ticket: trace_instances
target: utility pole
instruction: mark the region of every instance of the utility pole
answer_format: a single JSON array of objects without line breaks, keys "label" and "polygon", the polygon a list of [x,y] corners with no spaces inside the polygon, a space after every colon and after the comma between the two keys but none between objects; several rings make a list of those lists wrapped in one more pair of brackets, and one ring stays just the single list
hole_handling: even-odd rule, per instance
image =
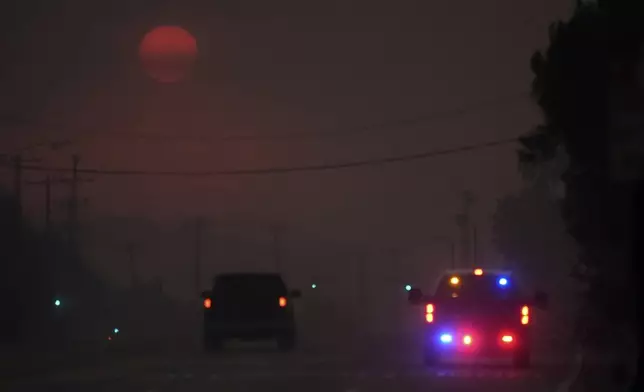
[{"label": "utility pole", "polygon": [[41,185],[45,187],[44,209],[45,213],[45,230],[47,234],[50,230],[51,224],[51,188],[52,182],[49,174],[44,180],[27,182],[27,184],[32,185]]},{"label": "utility pole", "polygon": [[137,249],[137,245],[132,241],[131,241],[126,244],[126,250],[128,258],[128,264],[130,271],[131,287],[135,289],[138,285],[138,269],[136,264],[135,253]]},{"label": "utility pole", "polygon": [[361,316],[362,320],[367,320],[368,323],[369,312],[367,308],[368,304],[367,297],[367,282],[366,257],[362,252],[357,255],[357,288],[358,292],[357,301],[358,312]]},{"label": "utility pole", "polygon": [[476,225],[473,225],[472,231],[473,241],[473,266],[477,266],[478,262],[478,258],[477,239],[477,229]]},{"label": "utility pole", "polygon": [[12,154],[0,154],[0,159],[3,160],[12,156],[14,175],[14,188],[18,211],[21,217],[23,212],[22,197],[23,176],[24,164],[25,162],[36,163],[42,161],[39,159],[24,159],[23,154],[27,151],[37,147],[46,146],[50,146],[51,149],[56,150],[72,142],[68,140],[59,140],[57,141],[53,141],[42,143],[37,143],[26,146],[19,149]]},{"label": "utility pole", "polygon": [[277,273],[282,273],[281,256],[281,244],[280,239],[281,229],[278,225],[274,225],[272,228],[273,250],[273,254],[274,268]]},{"label": "utility pole", "polygon": [[46,232],[49,233],[51,226],[51,180],[49,174],[45,180],[45,222]]},{"label": "utility pole", "polygon": [[[13,157],[14,179],[14,189],[19,219],[19,224],[22,225],[23,205],[22,195],[23,187],[23,172],[25,160],[20,153]],[[29,162],[39,162],[39,159],[30,159]]]},{"label": "utility pole", "polygon": [[449,236],[437,235],[439,236],[434,236],[431,238],[435,241],[439,241],[444,243],[449,246],[451,268],[454,269],[456,268],[456,253],[455,255],[456,248],[454,240],[450,237]]},{"label": "utility pole", "polygon": [[203,219],[197,218],[195,222],[194,243],[194,282],[193,282],[195,290],[197,294],[201,292],[201,271],[202,245],[203,223]]},{"label": "utility pole", "polygon": [[[401,250],[398,248],[391,248],[389,252],[391,256],[391,264],[392,270],[389,276],[393,277],[394,283],[395,293],[400,292],[402,285],[407,283],[406,274],[403,279],[401,262],[403,258],[401,255]],[[396,301],[393,305],[393,310],[397,319],[401,319],[404,310],[400,302]]]},{"label": "utility pole", "polygon": [[14,174],[14,188],[17,205],[18,211],[21,219],[22,217],[22,155],[17,155],[13,158]]},{"label": "utility pole", "polygon": [[70,204],[68,212],[68,216],[69,230],[68,234],[69,236],[69,242],[72,246],[76,240],[76,234],[78,214],[78,166],[80,158],[76,153],[72,157],[72,167],[71,190]]},{"label": "utility pole", "polygon": [[72,157],[72,175],[71,179],[62,179],[60,182],[70,183],[70,199],[67,206],[68,218],[68,242],[70,246],[74,246],[77,240],[78,220],[79,199],[78,194],[78,187],[80,183],[88,183],[93,182],[93,179],[81,179],[78,175],[78,167],[80,158],[76,153]]},{"label": "utility pole", "polygon": [[450,241],[450,246],[451,264],[451,268],[454,269],[456,268],[455,251],[455,243],[452,241]]},{"label": "utility pole", "polygon": [[357,284],[359,295],[359,302],[361,307],[364,305],[366,297],[366,258],[364,254],[360,253],[357,259]]},{"label": "utility pole", "polygon": [[468,218],[465,214],[461,213],[456,215],[456,223],[459,229],[460,233],[460,246],[461,250],[460,255],[460,265],[464,266],[469,264],[469,246],[468,229],[467,231],[468,223]]},{"label": "utility pole", "polygon": [[461,234],[461,245],[462,251],[461,264],[464,266],[472,264],[471,247],[472,246],[471,239],[471,216],[470,218],[471,208],[474,202],[474,195],[469,191],[463,191],[463,208],[462,212],[456,215],[456,222]]},{"label": "utility pole", "polygon": [[396,287],[397,289],[403,283],[402,274],[401,276],[399,263],[400,261],[400,251],[396,248],[392,248],[389,252],[391,256],[391,266],[392,268],[391,275],[394,279]]}]

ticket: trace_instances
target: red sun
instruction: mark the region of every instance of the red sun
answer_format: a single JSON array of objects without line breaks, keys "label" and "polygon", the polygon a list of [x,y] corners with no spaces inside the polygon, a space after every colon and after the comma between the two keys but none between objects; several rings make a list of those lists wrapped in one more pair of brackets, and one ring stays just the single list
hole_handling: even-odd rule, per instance
[{"label": "red sun", "polygon": [[150,77],[162,83],[171,83],[180,81],[184,79],[188,76],[197,57],[198,51],[196,40],[188,31],[178,26],[159,26],[149,31],[143,38],[139,46],[139,56],[142,63],[143,67]]}]

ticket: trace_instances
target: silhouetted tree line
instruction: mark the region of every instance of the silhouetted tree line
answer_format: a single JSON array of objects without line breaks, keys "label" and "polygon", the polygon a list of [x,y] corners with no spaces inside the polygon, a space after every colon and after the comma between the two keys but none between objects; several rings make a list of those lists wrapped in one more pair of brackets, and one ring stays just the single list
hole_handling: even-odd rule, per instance
[{"label": "silhouetted tree line", "polygon": [[[641,323],[644,281],[641,250],[643,178],[624,179],[615,168],[615,155],[611,147],[623,131],[614,122],[626,113],[640,115],[644,109],[644,74],[641,67],[644,62],[644,1],[599,0],[597,4],[580,6],[569,21],[552,24],[550,31],[550,43],[547,49],[534,55],[530,64],[534,74],[533,93],[544,115],[544,123],[532,134],[523,138],[520,159],[524,164],[539,165],[552,159],[562,147],[571,161],[562,177],[566,190],[561,211],[569,232],[580,246],[578,276],[588,282],[587,305],[581,324],[585,328],[584,342],[606,357],[613,346],[619,346],[616,341],[630,334],[640,334],[639,338],[630,338],[631,348],[639,340],[638,378],[632,386],[632,390],[642,390],[642,355],[644,338],[639,331],[644,327]],[[587,390],[601,389],[601,385],[591,380],[596,370],[582,372]],[[644,126],[630,126],[635,134],[644,132]]]}]

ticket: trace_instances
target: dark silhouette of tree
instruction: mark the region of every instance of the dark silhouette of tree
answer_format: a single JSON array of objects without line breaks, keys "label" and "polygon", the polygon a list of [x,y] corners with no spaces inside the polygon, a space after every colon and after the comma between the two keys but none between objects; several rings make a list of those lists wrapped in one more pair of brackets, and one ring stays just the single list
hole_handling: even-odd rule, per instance
[{"label": "dark silhouette of tree", "polygon": [[558,201],[554,199],[549,189],[541,184],[530,184],[519,192],[507,196],[499,200],[494,216],[493,238],[497,249],[512,268],[518,270],[532,281],[534,285],[544,289],[553,288],[552,285],[563,277],[569,276],[575,263],[577,250],[573,240],[566,231],[566,227],[560,213],[560,206]]},{"label": "dark silhouette of tree", "polygon": [[499,199],[493,218],[493,239],[496,249],[503,257],[505,267],[513,270],[527,287],[547,291],[551,297],[551,305],[549,311],[539,316],[539,338],[556,344],[569,346],[570,339],[576,336],[575,317],[580,305],[580,293],[583,286],[574,279],[571,273],[576,262],[578,247],[567,231],[560,207],[561,203],[558,178],[566,159],[554,159],[546,165],[528,168],[523,171],[526,180],[524,189]]},{"label": "dark silhouette of tree", "polygon": [[631,218],[637,182],[622,181],[614,176],[610,145],[616,138],[614,103],[624,106],[636,104],[642,94],[637,82],[637,72],[644,35],[644,1],[599,1],[597,5],[579,7],[569,22],[558,22],[551,26],[549,47],[543,52],[536,52],[530,62],[535,76],[533,87],[534,96],[544,115],[544,124],[533,133],[523,138],[519,158],[523,165],[539,165],[551,159],[559,146],[563,147],[570,159],[569,165],[562,177],[566,190],[561,211],[569,232],[581,247],[580,263],[585,279],[589,282],[588,306],[583,316],[587,331],[584,336],[586,344],[598,346],[603,350],[612,343],[606,339],[621,330],[637,331],[636,307],[637,287],[644,283],[636,263],[632,263],[630,248],[634,241]]}]

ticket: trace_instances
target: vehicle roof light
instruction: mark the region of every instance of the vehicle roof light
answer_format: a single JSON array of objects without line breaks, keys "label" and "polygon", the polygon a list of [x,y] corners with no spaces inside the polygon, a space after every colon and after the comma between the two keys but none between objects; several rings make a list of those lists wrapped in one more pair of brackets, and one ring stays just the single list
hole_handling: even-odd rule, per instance
[{"label": "vehicle roof light", "polygon": [[450,284],[454,285],[458,285],[460,283],[460,279],[456,276],[452,276],[450,280]]},{"label": "vehicle roof light", "polygon": [[504,277],[502,277],[498,279],[498,284],[501,286],[506,286],[508,283],[508,279]]},{"label": "vehicle roof light", "polygon": [[483,275],[483,270],[480,268],[476,268],[474,271],[474,275],[480,276]]}]

